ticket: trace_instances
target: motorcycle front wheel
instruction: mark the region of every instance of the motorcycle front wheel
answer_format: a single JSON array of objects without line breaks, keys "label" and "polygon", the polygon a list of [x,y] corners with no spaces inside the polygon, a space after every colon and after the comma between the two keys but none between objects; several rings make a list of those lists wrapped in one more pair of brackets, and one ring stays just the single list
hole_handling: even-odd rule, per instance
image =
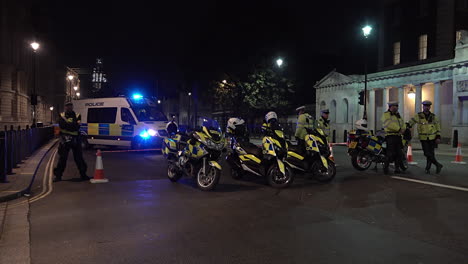
[{"label": "motorcycle front wheel", "polygon": [[360,171],[364,171],[366,170],[371,166],[372,162],[372,158],[369,153],[367,153],[363,151],[361,151],[354,153],[351,157],[351,161],[354,168]]},{"label": "motorcycle front wheel", "polygon": [[204,173],[203,168],[203,166],[201,166],[198,171],[196,179],[197,184],[198,188],[199,188],[204,191],[209,191],[214,189],[217,185],[220,179],[221,173],[221,171],[211,166],[206,166],[206,170]]},{"label": "motorcycle front wheel", "polygon": [[336,175],[336,168],[335,163],[328,160],[328,168],[325,168],[322,163],[321,160],[316,160],[312,165],[311,170],[316,180],[322,183],[324,183],[332,181]]},{"label": "motorcycle front wheel", "polygon": [[176,182],[182,177],[182,173],[177,167],[174,163],[169,163],[168,166],[167,172],[167,176],[171,182]]},{"label": "motorcycle front wheel", "polygon": [[266,176],[267,178],[268,184],[274,188],[285,188],[292,184],[292,183],[294,179],[294,174],[292,170],[289,166],[285,166],[285,174],[283,175],[280,170],[277,164],[270,166],[270,168]]}]

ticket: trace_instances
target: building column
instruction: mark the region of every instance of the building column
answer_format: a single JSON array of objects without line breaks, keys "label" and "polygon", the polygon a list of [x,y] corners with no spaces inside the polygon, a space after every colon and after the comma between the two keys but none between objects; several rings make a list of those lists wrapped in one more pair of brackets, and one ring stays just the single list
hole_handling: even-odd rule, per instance
[{"label": "building column", "polygon": [[405,86],[403,86],[395,89],[398,89],[398,93],[399,111],[400,115],[406,120],[405,117],[405,97],[406,93],[405,90]]},{"label": "building column", "polygon": [[415,114],[421,112],[422,94],[422,84],[417,84],[419,85],[415,85]]},{"label": "building column", "polygon": [[385,87],[382,89],[383,95],[382,105],[383,109],[385,109],[387,104],[389,100],[389,88]]},{"label": "building column", "polygon": [[370,89],[369,92],[369,107],[367,110],[368,119],[369,123],[369,127],[370,129],[375,131],[376,120],[376,116],[375,97],[375,91],[374,89]]},{"label": "building column", "polygon": [[440,118],[441,105],[440,94],[440,89],[442,84],[440,81],[434,83],[434,95],[433,110],[436,115]]}]

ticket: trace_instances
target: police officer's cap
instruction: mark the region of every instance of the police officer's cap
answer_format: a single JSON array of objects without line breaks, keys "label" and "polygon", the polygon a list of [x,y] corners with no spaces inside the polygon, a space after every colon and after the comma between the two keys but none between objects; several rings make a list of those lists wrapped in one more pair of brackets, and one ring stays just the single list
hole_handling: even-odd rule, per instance
[{"label": "police officer's cap", "polygon": [[296,109],[297,112],[303,110],[305,110],[305,106],[301,106],[297,108]]},{"label": "police officer's cap", "polygon": [[388,102],[388,107],[394,106],[398,106],[399,104],[399,102],[397,101],[392,101]]},{"label": "police officer's cap", "polygon": [[432,105],[432,102],[428,100],[426,100],[422,102],[422,105],[430,105],[428,106]]},{"label": "police officer's cap", "polygon": [[325,114],[329,114],[330,113],[329,109],[324,109],[320,111],[322,112],[320,113]]},{"label": "police officer's cap", "polygon": [[73,103],[71,101],[67,101],[65,104],[65,106],[73,106]]}]

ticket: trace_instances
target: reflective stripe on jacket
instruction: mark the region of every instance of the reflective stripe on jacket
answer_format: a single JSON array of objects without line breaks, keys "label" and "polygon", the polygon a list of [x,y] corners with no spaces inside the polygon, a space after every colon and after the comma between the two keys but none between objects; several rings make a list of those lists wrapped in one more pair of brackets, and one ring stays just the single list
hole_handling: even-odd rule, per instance
[{"label": "reflective stripe on jacket", "polygon": [[399,135],[401,130],[407,129],[406,128],[406,126],[403,120],[399,114],[399,113],[394,114],[389,111],[388,111],[383,114],[381,119],[384,130],[387,136],[388,135]]},{"label": "reflective stripe on jacket", "polygon": [[414,126],[412,125],[416,124],[418,125],[418,129],[419,139],[422,140],[433,140],[439,137],[440,137],[440,129],[441,131],[439,119],[437,118],[435,114],[429,112],[429,114],[426,119],[426,114],[425,116],[424,112],[420,112],[409,121],[410,126]]}]

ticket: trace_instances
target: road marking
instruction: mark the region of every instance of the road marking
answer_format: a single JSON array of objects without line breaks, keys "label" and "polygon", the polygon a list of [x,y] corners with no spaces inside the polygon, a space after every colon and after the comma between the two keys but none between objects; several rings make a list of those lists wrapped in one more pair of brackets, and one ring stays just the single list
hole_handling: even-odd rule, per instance
[{"label": "road marking", "polygon": [[103,153],[113,153],[130,152],[137,152],[154,151],[161,151],[160,147],[159,149],[155,148],[157,149],[147,149],[131,150],[122,150],[106,151],[100,151]]},{"label": "road marking", "polygon": [[48,190],[44,194],[44,191],[42,192],[43,194],[40,195],[29,200],[31,201],[28,202],[32,203],[37,201],[46,197],[52,192],[53,188],[53,169],[55,162],[55,160],[58,150],[57,148],[49,161],[50,162],[49,166],[50,167],[45,169],[47,170],[48,168],[48,172],[49,173],[45,172],[43,182],[43,186],[47,186],[45,184],[47,183],[48,188],[45,188],[42,190]]},{"label": "road marking", "polygon": [[401,180],[413,182],[418,183],[435,186],[438,187],[451,189],[455,190],[464,191],[468,192],[468,188],[461,187],[448,185],[431,182],[419,180],[407,178],[397,176],[393,176],[390,178]]}]

